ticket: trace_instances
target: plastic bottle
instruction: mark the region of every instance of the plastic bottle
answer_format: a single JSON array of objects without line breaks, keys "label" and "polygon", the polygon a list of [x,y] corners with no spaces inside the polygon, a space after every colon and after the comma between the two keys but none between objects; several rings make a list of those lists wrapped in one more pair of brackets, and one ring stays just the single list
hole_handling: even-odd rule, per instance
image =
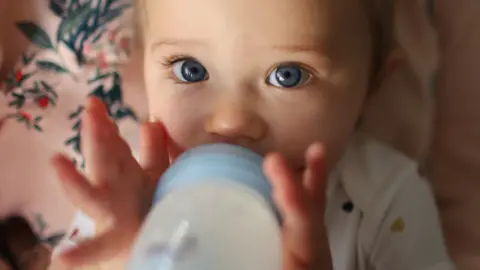
[{"label": "plastic bottle", "polygon": [[280,218],[271,197],[271,187],[263,173],[262,166],[262,157],[242,147],[225,144],[212,144],[197,147],[181,155],[162,177],[157,188],[152,208],[140,233],[132,252],[132,256],[127,269],[132,270],[279,270],[281,265]]}]

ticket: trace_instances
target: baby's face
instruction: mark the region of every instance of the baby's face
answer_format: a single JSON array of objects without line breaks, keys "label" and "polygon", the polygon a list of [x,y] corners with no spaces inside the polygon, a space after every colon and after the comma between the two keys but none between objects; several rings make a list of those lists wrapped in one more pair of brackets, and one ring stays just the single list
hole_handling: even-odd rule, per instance
[{"label": "baby's face", "polygon": [[357,122],[366,94],[371,67],[371,37],[366,13],[360,0],[146,0],[144,4],[146,22],[144,26],[145,62],[145,78],[151,118],[164,123],[171,137],[180,149],[185,149],[208,142],[227,142],[242,145],[262,154],[277,150],[286,156],[294,168],[300,170],[303,166],[304,151],[311,142],[318,141],[325,143],[328,151],[328,164],[333,165],[341,155],[347,141]]}]

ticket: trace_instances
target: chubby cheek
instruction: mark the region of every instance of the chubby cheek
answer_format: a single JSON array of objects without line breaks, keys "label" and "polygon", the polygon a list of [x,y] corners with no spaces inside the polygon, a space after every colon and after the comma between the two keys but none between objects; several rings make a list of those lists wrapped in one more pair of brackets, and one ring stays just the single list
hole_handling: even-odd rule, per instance
[{"label": "chubby cheek", "polygon": [[357,109],[347,105],[345,102],[337,102],[333,99],[322,97],[312,98],[308,100],[298,101],[297,104],[302,104],[302,106],[293,106],[278,108],[267,116],[269,120],[274,147],[286,155],[294,166],[301,166],[304,162],[304,154],[307,147],[314,142],[320,142],[325,145],[327,153],[326,159],[327,167],[330,168],[336,163],[341,156],[351,134],[358,115]]},{"label": "chubby cheek", "polygon": [[200,143],[203,141],[205,136],[203,118],[204,120],[205,115],[202,111],[199,100],[195,101],[195,95],[185,95],[181,93],[176,93],[163,88],[162,90],[156,91],[148,91],[147,89],[150,115],[150,120],[162,122],[166,129],[173,143],[180,149],[187,149]]},{"label": "chubby cheek", "polygon": [[171,106],[166,106],[163,110],[161,121],[162,121],[172,141],[181,149],[188,149],[198,144],[203,140],[204,135],[202,119],[201,115],[191,106],[179,106],[174,108]]}]

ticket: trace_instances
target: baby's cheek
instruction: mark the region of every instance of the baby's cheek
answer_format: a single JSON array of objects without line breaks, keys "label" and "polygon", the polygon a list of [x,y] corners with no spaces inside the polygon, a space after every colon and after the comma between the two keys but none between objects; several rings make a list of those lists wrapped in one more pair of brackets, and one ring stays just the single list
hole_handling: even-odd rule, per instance
[{"label": "baby's cheek", "polygon": [[[303,106],[294,105],[286,106],[272,110],[268,117],[270,123],[271,131],[276,139],[276,144],[274,147],[286,154],[289,159],[298,164],[304,161],[304,152],[309,145],[314,142],[319,142],[323,143],[327,150],[327,163],[334,163],[338,158],[350,134],[350,130],[344,125],[345,119],[343,116],[342,107],[328,96],[309,96],[309,98],[299,98],[293,101]],[[293,110],[284,108],[296,108]]]},{"label": "baby's cheek", "polygon": [[164,124],[172,140],[176,143],[179,148],[185,149],[197,144],[198,141],[200,141],[204,132],[202,123],[201,119],[193,114],[185,114],[185,116],[182,112],[178,112],[170,117],[169,117],[164,120]]},{"label": "baby's cheek", "polygon": [[190,104],[189,102],[181,101],[174,99],[169,99],[171,102],[166,102],[150,109],[151,113],[151,119],[154,120],[161,121],[168,132],[168,134],[175,144],[182,149],[185,149],[203,142],[206,137],[204,129],[204,123],[206,115],[202,110],[200,103],[196,104]]}]

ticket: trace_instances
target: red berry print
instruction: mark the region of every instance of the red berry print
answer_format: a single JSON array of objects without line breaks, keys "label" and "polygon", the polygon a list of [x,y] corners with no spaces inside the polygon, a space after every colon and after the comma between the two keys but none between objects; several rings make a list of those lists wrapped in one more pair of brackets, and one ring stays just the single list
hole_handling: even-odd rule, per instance
[{"label": "red berry print", "polygon": [[21,115],[25,118],[29,120],[32,120],[32,118],[30,114],[26,112],[20,112]]},{"label": "red berry print", "polygon": [[40,97],[37,101],[38,105],[42,108],[44,109],[48,107],[49,103],[49,98],[47,96],[44,96]]},{"label": "red berry print", "polygon": [[69,237],[70,240],[73,240],[79,233],[79,229],[77,228],[75,228],[72,232]]},{"label": "red berry print", "polygon": [[105,52],[101,51],[101,53],[100,51],[97,57],[98,63],[98,64],[100,68],[100,69],[104,69],[108,68],[108,63],[107,61]]},{"label": "red berry print", "polygon": [[20,82],[22,80],[24,76],[21,70],[17,71],[15,74],[15,78],[17,82]]}]

